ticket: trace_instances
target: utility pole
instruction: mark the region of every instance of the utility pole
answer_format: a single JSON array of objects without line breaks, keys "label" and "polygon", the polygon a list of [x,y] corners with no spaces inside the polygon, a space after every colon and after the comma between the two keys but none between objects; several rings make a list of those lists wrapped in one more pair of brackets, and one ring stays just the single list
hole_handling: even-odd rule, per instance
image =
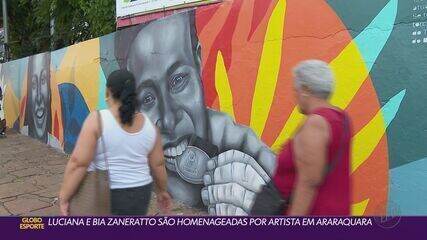
[{"label": "utility pole", "polygon": [[55,50],[54,33],[55,24],[55,20],[51,15],[50,26],[50,51],[54,51]]},{"label": "utility pole", "polygon": [[9,55],[8,38],[8,22],[7,9],[7,5],[6,0],[2,0],[3,18],[4,39],[4,45],[3,43],[4,51],[4,57],[5,62],[8,61],[9,61]]},{"label": "utility pole", "polygon": [[50,9],[50,51],[54,51],[55,49],[55,43],[54,39],[55,29],[55,18],[54,14],[55,6],[54,4],[51,4]]}]

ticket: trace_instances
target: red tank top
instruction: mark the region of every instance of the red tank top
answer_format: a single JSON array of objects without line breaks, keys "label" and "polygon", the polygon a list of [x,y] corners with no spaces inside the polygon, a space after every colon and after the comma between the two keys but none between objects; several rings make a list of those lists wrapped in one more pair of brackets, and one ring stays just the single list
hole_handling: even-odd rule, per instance
[{"label": "red tank top", "polygon": [[[350,215],[350,150],[351,128],[350,125],[341,146],[345,148],[342,151],[340,159],[336,160],[331,169],[326,175],[323,182],[318,189],[317,196],[314,198],[311,211],[309,215]],[[283,146],[278,158],[278,164],[273,179],[276,186],[281,193],[285,198],[289,197],[293,191],[297,175],[294,159],[293,140],[291,139]],[[344,120],[345,112],[329,108],[320,108],[312,113],[323,117],[329,123],[330,131],[330,142],[328,148],[328,165],[330,164],[340,146],[342,135],[344,131]],[[284,215],[287,215],[287,210],[285,210]]]}]

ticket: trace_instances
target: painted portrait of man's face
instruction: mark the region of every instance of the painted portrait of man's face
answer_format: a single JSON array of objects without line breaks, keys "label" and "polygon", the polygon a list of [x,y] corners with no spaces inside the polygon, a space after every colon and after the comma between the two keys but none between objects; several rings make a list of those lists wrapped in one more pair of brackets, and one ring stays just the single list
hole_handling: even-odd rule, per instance
[{"label": "painted portrait of man's face", "polygon": [[141,108],[160,129],[162,133],[166,158],[172,159],[182,154],[185,149],[187,142],[183,137],[193,134],[203,139],[207,139],[207,121],[201,77],[199,47],[191,14],[180,14],[161,20],[150,23],[143,27],[132,42],[127,59],[127,67],[135,76],[137,84],[137,93]]},{"label": "painted portrait of man's face", "polygon": [[47,133],[50,123],[50,60],[49,53],[44,53],[32,56],[29,58],[28,74],[28,102],[27,106],[29,115],[28,117],[29,129],[29,134],[39,139],[46,140]]}]

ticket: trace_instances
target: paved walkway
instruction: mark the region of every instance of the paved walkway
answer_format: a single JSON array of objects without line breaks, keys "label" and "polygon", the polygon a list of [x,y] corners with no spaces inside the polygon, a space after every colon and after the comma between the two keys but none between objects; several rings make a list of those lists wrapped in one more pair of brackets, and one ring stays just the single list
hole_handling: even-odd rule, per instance
[{"label": "paved walkway", "polygon": [[[61,184],[65,167],[68,157],[64,154],[38,141],[22,135],[11,132],[9,132],[8,137],[4,139],[0,139],[0,216],[11,215],[26,215],[47,216],[58,215],[58,208],[54,203]],[[189,208],[179,203],[174,203],[173,214],[182,215],[200,215],[205,213],[201,211]],[[153,198],[150,206],[149,215],[158,214],[158,209]]]}]

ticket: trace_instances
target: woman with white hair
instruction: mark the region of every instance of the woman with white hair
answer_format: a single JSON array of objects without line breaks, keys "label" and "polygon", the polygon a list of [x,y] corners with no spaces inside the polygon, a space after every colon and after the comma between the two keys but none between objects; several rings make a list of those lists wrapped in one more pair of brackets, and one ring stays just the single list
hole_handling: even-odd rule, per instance
[{"label": "woman with white hair", "polygon": [[306,119],[296,132],[295,136],[284,145],[278,157],[278,163],[273,182],[284,199],[288,200],[287,206],[282,212],[286,215],[350,215],[350,179],[349,175],[350,161],[350,140],[352,135],[348,118],[345,112],[331,105],[328,100],[333,91],[334,81],[333,74],[327,63],[317,60],[308,60],[300,63],[294,69],[295,92],[298,106],[301,112],[306,115]]}]

